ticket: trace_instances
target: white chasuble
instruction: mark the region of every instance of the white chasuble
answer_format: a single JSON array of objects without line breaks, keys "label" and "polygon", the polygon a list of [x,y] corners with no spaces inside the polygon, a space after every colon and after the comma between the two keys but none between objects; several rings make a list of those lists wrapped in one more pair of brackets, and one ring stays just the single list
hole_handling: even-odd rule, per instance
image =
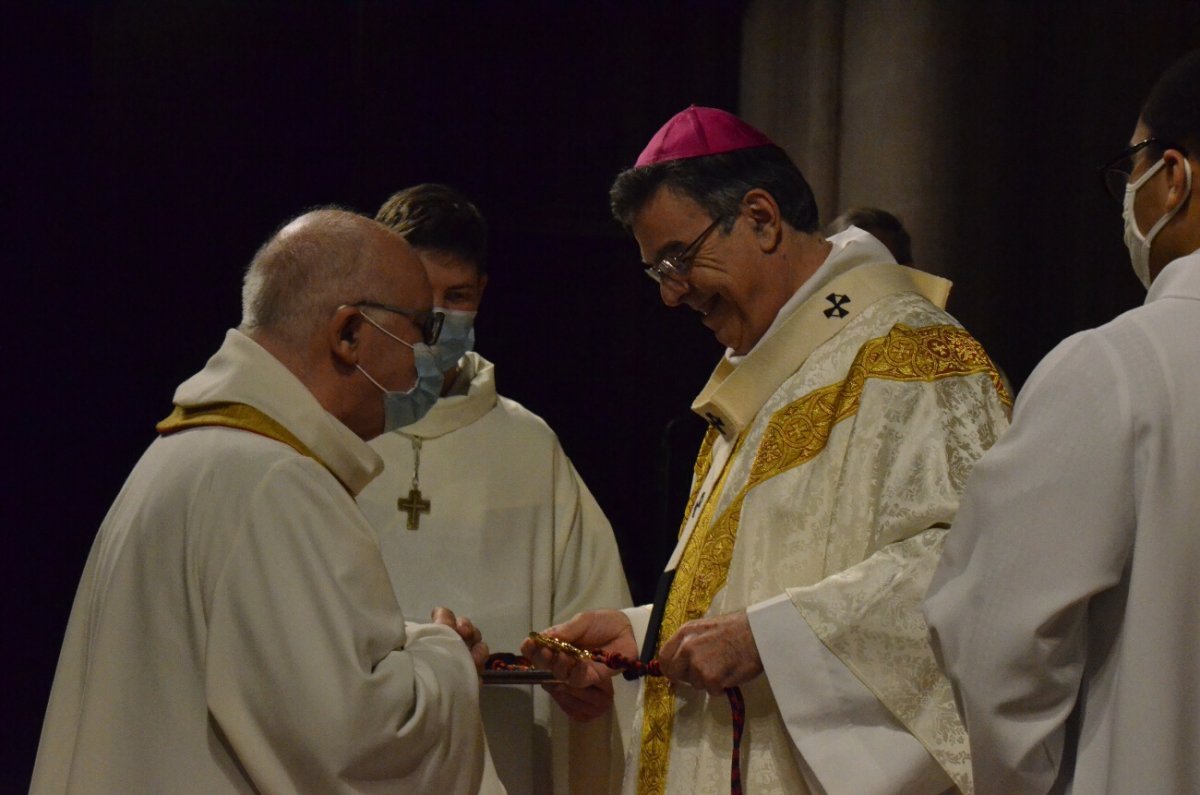
[{"label": "white chasuble", "polygon": [[[660,647],[685,621],[747,609],[766,674],[742,685],[747,709],[741,768],[746,793],[863,792],[937,792],[953,787],[971,790],[966,737],[927,643],[920,602],[971,466],[1006,426],[1006,396],[984,349],[941,309],[949,283],[891,263],[879,243],[856,228],[833,238],[834,252],[756,347],[736,364],[724,359],[693,407],[713,423],[700,454],[681,539],[670,565],[676,569],[658,640]],[[731,723],[727,698],[653,679],[645,680],[626,772],[626,790],[642,793],[723,793],[729,790]],[[842,681],[828,693],[802,684],[829,668]],[[756,611],[763,606],[787,612],[784,622],[763,620]],[[839,761],[826,751],[829,745],[862,751]],[[780,653],[780,649],[807,648],[803,655]]]},{"label": "white chasuble", "polygon": [[[435,606],[445,606],[473,620],[493,652],[515,652],[530,631],[566,620],[582,610],[631,604],[611,526],[546,423],[514,401],[497,395],[494,366],[473,351],[462,359],[458,384],[419,422],[375,439],[371,445],[385,461],[385,471],[359,495],[359,503],[378,534],[385,561],[398,601],[425,616]],[[607,792],[619,782],[622,746],[613,714],[582,725],[569,720],[539,686],[487,685],[480,698],[488,740],[500,777],[512,793]],[[397,505],[412,489],[414,473],[430,510],[418,516],[419,529],[409,530],[408,514]],[[618,678],[615,688],[628,691],[624,720],[628,720],[636,687]],[[416,466],[415,441],[419,443],[419,473]]]},{"label": "white chasuble", "polygon": [[481,786],[487,749],[478,712],[478,677],[463,641],[447,626],[407,623],[395,601],[373,532],[351,496],[378,472],[382,463],[364,442],[330,415],[281,363],[241,332],[232,331],[205,369],[180,386],[173,400],[180,409],[238,405],[286,431],[282,436],[213,425],[177,430],[154,441],[129,476],[97,535],[74,603],[50,698],[31,787],[33,793],[322,793],[465,792]]}]

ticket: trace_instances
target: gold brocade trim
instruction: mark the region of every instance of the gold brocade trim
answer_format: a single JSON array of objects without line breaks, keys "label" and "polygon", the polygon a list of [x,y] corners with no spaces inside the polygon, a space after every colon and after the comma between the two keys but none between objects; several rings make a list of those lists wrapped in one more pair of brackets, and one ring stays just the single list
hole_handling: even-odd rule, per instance
[{"label": "gold brocade trim", "polygon": [[[683,551],[665,607],[659,637],[659,648],[685,623],[706,615],[716,594],[725,585],[744,502],[749,490],[769,479],[812,460],[825,448],[834,425],[856,414],[867,379],[926,382],[981,373],[988,373],[1003,402],[1011,404],[997,371],[980,344],[960,327],[943,325],[918,328],[898,324],[884,337],[869,340],[860,348],[844,381],[814,390],[773,413],[764,430],[746,483],[714,524],[711,518],[739,449],[732,452],[719,482],[708,497],[697,527]],[[660,795],[665,792],[670,743],[675,709],[673,685],[664,679],[645,679],[641,752],[638,777],[638,795]],[[744,436],[736,442],[740,449]]]},{"label": "gold brocade trim", "polygon": [[[769,421],[758,448],[752,470],[739,498],[761,482],[809,460],[823,449],[833,426],[856,413],[867,379],[931,382],[943,378],[987,373],[1003,404],[1012,405],[996,368],[980,344],[962,328],[942,325],[915,329],[898,323],[887,336],[870,340],[861,347],[845,381],[815,390],[776,412]],[[725,513],[733,512],[736,502]]]},{"label": "gold brocade trim", "polygon": [[[669,751],[674,715],[674,684],[664,677],[645,678],[646,687],[643,699],[643,723],[638,778],[638,793],[654,793],[658,795],[664,792],[669,759]],[[697,555],[689,553],[694,549],[706,553],[713,547],[708,538],[717,501],[711,497],[723,492],[734,461],[745,438],[744,432],[737,440],[704,506],[676,570],[659,631],[657,652],[666,640],[675,633],[685,620],[672,613],[672,602],[680,591],[693,592],[696,578],[718,567],[698,564]],[[696,470],[699,481],[707,475],[712,462],[710,437],[715,443],[716,433],[711,427],[701,448]],[[727,559],[721,572],[728,571]],[[690,504],[684,522],[692,509]]]}]

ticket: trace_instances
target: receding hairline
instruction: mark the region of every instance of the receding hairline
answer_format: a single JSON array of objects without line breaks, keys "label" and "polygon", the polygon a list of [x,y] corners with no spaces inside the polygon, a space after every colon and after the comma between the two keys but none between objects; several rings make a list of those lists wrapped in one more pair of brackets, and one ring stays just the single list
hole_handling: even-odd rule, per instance
[{"label": "receding hairline", "polygon": [[342,208],[323,207],[311,209],[283,223],[259,249],[246,271],[242,289],[243,317],[239,328],[273,334],[293,342],[306,338],[323,316],[341,304],[364,300],[391,301],[387,296],[376,295],[380,286],[389,282],[386,264],[393,262],[401,269],[395,275],[410,272],[424,277],[424,269],[416,254],[404,238],[371,218]]}]

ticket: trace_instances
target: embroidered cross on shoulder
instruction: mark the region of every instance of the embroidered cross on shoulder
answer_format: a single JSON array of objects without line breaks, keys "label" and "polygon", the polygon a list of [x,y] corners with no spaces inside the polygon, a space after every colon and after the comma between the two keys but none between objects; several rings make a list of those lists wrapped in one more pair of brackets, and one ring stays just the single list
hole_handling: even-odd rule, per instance
[{"label": "embroidered cross on shoulder", "polygon": [[844,304],[850,303],[851,299],[845,295],[835,293],[831,293],[825,298],[833,305],[824,310],[824,315],[828,318],[841,318],[850,313],[844,308]]}]

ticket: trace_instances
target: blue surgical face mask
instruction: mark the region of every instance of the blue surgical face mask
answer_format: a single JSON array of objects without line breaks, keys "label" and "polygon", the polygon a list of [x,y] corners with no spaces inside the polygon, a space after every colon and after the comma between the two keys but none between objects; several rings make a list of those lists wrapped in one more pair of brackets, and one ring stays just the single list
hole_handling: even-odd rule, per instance
[{"label": "blue surgical face mask", "polygon": [[443,312],[445,319],[438,340],[433,347],[438,367],[444,372],[454,368],[466,352],[474,349],[475,337],[473,324],[477,311],[454,310],[435,307],[435,311]]},{"label": "blue surgical face mask", "polygon": [[430,346],[423,343],[411,344],[385,329],[364,313],[365,319],[385,334],[412,349],[418,378],[416,383],[406,392],[388,390],[365,371],[360,365],[355,365],[359,371],[384,393],[385,420],[384,433],[413,424],[426,415],[436,402],[441,392],[443,375]]}]

